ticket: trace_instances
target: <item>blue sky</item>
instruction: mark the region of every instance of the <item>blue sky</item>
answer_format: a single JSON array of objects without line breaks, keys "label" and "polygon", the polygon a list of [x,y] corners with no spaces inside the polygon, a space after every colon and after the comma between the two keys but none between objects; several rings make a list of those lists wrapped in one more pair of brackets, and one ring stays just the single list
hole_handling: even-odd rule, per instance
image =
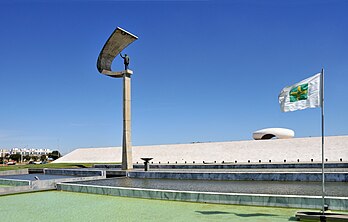
[{"label": "blue sky", "polygon": [[[253,131],[268,127],[283,127],[293,129],[297,137],[321,136],[320,109],[310,109],[282,114],[278,102],[278,95],[281,89],[317,73],[324,67],[325,71],[325,135],[348,135],[348,107],[346,89],[348,82],[348,28],[348,1],[341,0],[241,1],[82,1],[0,1],[0,62],[0,148],[29,147],[58,149],[63,153],[82,147],[120,146],[122,141],[122,81],[101,75],[96,68],[96,60],[103,45],[115,28],[119,26],[137,35],[139,39],[123,51],[131,56],[130,68],[135,72],[132,78],[132,133],[133,145],[140,145],[220,141],[250,140]],[[122,60],[118,57],[112,66],[116,70],[123,68]]]}]

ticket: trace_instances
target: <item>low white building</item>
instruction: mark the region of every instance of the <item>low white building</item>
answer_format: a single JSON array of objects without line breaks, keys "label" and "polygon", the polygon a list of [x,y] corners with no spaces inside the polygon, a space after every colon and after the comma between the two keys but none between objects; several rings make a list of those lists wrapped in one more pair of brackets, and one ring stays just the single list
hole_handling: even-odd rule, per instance
[{"label": "low white building", "polygon": [[[311,137],[307,138],[278,139],[270,140],[254,140],[242,141],[180,144],[143,146],[133,146],[133,163],[137,162],[142,163],[141,157],[149,157],[153,158],[153,163],[204,163],[215,163],[229,162],[232,163],[242,163],[277,162],[321,162],[321,137]],[[88,163],[109,163],[122,161],[122,147],[107,147],[105,148],[83,148],[77,149],[55,161],[57,163],[81,162]],[[348,162],[348,136],[329,136],[325,138],[325,159],[329,162]]]}]

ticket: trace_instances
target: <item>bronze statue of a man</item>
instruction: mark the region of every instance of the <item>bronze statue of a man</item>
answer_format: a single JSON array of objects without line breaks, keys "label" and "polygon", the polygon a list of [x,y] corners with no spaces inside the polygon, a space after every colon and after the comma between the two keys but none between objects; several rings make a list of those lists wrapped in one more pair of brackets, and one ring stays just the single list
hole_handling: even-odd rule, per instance
[{"label": "bronze statue of a man", "polygon": [[120,55],[123,59],[124,60],[125,70],[127,70],[129,65],[130,59],[128,55],[126,53],[123,57],[121,53],[120,52]]}]

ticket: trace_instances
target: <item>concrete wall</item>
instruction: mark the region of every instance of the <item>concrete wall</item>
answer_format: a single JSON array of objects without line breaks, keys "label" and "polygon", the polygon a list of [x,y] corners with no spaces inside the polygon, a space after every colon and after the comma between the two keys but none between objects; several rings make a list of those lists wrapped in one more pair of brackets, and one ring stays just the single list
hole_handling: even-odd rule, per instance
[{"label": "concrete wall", "polygon": [[[101,186],[89,185],[75,184],[57,183],[57,189],[64,191],[88,193],[118,196],[154,199],[167,200],[187,201],[192,202],[214,203],[225,204],[235,204],[261,206],[270,206],[300,208],[308,208],[321,209],[322,204],[322,200],[320,196],[309,196],[287,195],[250,194],[227,193],[205,192],[183,191],[149,189],[117,187]],[[325,203],[329,205],[332,210],[348,210],[348,198],[342,197],[325,197]]]},{"label": "concrete wall", "polygon": [[0,196],[2,195],[15,194],[20,193],[29,192],[33,191],[31,187],[28,185],[26,186],[20,186],[4,187],[0,187]]},{"label": "concrete wall", "polygon": [[107,177],[104,175],[102,176],[78,177],[72,178],[65,178],[49,180],[39,180],[33,181],[19,180],[7,179],[9,180],[4,179],[0,179],[0,184],[5,185],[9,185],[9,187],[0,187],[0,196],[3,195],[22,193],[29,192],[48,190],[53,190],[57,188],[57,183],[66,182],[84,181],[93,180],[104,179]]},{"label": "concrete wall", "polygon": [[14,175],[28,174],[28,169],[21,169],[17,170],[14,170],[0,171],[0,176],[13,175]]},{"label": "concrete wall", "polygon": [[[251,163],[258,163],[260,159],[264,163],[271,161],[272,163],[279,162],[297,162],[298,159],[301,162],[311,162],[312,158],[314,162],[321,162],[321,137],[313,137],[311,138],[301,138],[285,139],[240,141],[185,144],[159,145],[147,146],[137,146],[133,147],[133,162],[144,162],[139,158],[146,157],[152,157],[154,163],[176,163],[194,163],[201,163],[205,160],[205,163],[222,162],[230,162],[247,163],[249,159]],[[106,148],[83,148],[77,149],[53,162],[59,163],[80,162],[103,163],[121,162],[122,155],[122,151],[120,147],[108,147]],[[325,157],[330,162],[348,162],[348,136],[333,136],[329,137],[325,137]]]},{"label": "concrete wall", "polygon": [[33,190],[48,189],[56,189],[57,182],[58,183],[65,182],[84,181],[93,180],[104,179],[107,177],[103,176],[90,176],[88,177],[81,177],[69,178],[65,178],[49,180],[41,180],[31,181],[31,187]]},{"label": "concrete wall", "polygon": [[[210,173],[204,172],[205,173],[191,172],[186,173],[184,172],[160,172],[150,171],[146,172],[136,171],[128,172],[128,177],[133,178],[160,179],[190,180],[208,180],[241,181],[299,181],[314,182],[318,182],[322,181],[322,176],[321,172],[313,172],[309,173],[303,172],[273,172],[271,173],[259,172],[251,173],[253,172],[243,173],[229,173],[231,172],[218,173],[214,172]],[[325,173],[325,182],[348,182],[348,173],[339,172],[341,173]]]},{"label": "concrete wall", "polygon": [[30,185],[30,181],[28,180],[24,180],[12,179],[8,179],[0,178],[0,184],[2,185],[17,186],[28,186]]},{"label": "concrete wall", "polygon": [[63,175],[74,176],[83,177],[100,176],[105,176],[105,175],[104,171],[100,170],[88,170],[70,169],[55,169],[45,168],[44,171],[45,174],[56,175]]},{"label": "concrete wall", "polygon": [[[319,168],[323,167],[321,163],[262,163],[246,163],[240,164],[236,163],[230,164],[224,164],[218,163],[214,164],[202,164],[196,163],[194,164],[190,163],[185,164],[150,164],[150,170],[162,169],[166,169],[170,170],[175,169],[183,170],[190,169],[192,170],[197,169],[283,169],[306,168],[308,169]],[[342,162],[336,163],[333,162],[329,163],[325,163],[325,169],[332,168],[348,168],[348,162]],[[94,164],[93,166],[94,168],[109,169],[114,169],[121,168],[121,164]],[[144,169],[144,163],[140,163],[138,164],[134,164],[133,167],[135,169]]]}]

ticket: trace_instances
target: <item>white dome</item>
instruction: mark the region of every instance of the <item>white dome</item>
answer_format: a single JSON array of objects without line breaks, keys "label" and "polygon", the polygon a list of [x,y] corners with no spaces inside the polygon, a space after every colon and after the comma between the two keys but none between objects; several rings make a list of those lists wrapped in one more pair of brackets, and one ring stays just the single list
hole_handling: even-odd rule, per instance
[{"label": "white dome", "polygon": [[293,130],[282,128],[267,128],[259,130],[253,132],[253,138],[256,140],[270,139],[274,137],[275,137],[279,139],[286,139],[294,137],[294,133],[295,134]]}]

